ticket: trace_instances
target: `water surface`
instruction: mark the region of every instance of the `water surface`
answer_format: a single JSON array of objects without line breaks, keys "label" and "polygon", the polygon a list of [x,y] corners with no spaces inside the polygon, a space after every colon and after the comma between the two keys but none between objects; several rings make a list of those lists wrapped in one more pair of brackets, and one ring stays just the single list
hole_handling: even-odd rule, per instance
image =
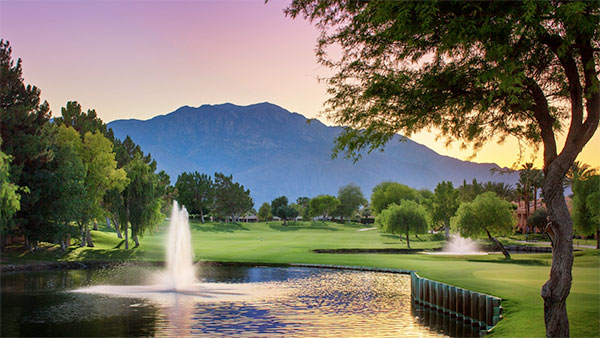
[{"label": "water surface", "polygon": [[250,337],[438,337],[448,333],[461,336],[473,334],[468,327],[457,328],[456,323],[448,319],[450,325],[444,326],[444,318],[411,306],[409,276],[384,273],[302,268],[250,267],[200,267],[198,275],[201,282],[229,286],[234,290],[249,290],[251,297],[221,299],[217,293],[210,300],[199,301],[182,293],[161,291],[161,299],[144,297],[73,292],[82,288],[100,285],[146,285],[156,270],[127,265],[112,269],[3,273],[1,281],[1,336],[184,336],[195,335],[215,337],[239,336]]}]

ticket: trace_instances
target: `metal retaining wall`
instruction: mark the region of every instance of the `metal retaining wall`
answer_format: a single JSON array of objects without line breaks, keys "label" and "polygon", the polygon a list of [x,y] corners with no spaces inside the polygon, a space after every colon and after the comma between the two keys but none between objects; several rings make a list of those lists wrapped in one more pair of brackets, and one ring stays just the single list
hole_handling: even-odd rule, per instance
[{"label": "metal retaining wall", "polygon": [[416,272],[411,272],[411,295],[414,302],[422,306],[448,314],[451,317],[455,317],[483,330],[490,331],[502,317],[501,298],[468,290],[420,277]]}]

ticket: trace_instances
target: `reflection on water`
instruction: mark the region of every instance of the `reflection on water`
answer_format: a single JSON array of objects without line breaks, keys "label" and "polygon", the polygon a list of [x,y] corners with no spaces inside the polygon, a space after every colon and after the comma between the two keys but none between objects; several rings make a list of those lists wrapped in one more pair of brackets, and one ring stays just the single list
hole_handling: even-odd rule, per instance
[{"label": "reflection on water", "polygon": [[[62,271],[6,274],[2,276],[1,313],[1,336],[187,336],[191,335],[218,336],[270,336],[384,337],[437,336],[447,333],[460,336],[471,336],[462,326],[459,330],[450,320],[444,327],[444,317],[435,313],[427,313],[411,307],[409,276],[384,273],[298,268],[281,268],[213,267],[200,269],[201,281],[208,283],[226,283],[236,290],[246,290],[252,297],[236,299],[215,297],[214,301],[198,301],[194,296],[171,292],[163,292],[169,299],[168,303],[149,297],[116,297],[105,295],[71,292],[78,288],[111,282],[111,274],[120,284],[139,285],[146,274],[137,267],[125,266],[115,270]],[[257,285],[276,292],[257,292]]]}]

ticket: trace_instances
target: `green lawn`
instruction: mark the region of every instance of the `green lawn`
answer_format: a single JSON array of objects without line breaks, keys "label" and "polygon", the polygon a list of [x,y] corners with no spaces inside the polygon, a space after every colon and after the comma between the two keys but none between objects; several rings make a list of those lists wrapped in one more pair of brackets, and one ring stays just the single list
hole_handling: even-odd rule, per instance
[{"label": "green lawn", "polygon": [[[329,264],[411,269],[417,270],[421,276],[497,296],[503,298],[505,320],[500,322],[493,333],[496,337],[541,337],[545,335],[543,320],[543,303],[539,290],[548,277],[551,260],[551,254],[514,254],[512,261],[505,261],[501,255],[475,256],[437,256],[421,254],[314,254],[312,249],[355,248],[406,248],[406,243],[397,237],[381,234],[377,230],[361,231],[362,225],[341,225],[332,223],[304,222],[283,227],[279,222],[252,224],[191,223],[193,242],[197,260],[233,262]],[[598,250],[585,250],[576,253],[571,293],[568,300],[568,308],[572,337],[600,337],[600,259]],[[124,250],[122,240],[118,240],[113,232],[93,232],[96,248],[71,248],[66,255],[53,247],[34,254],[23,254],[9,251],[2,256],[5,262],[25,259],[38,260],[104,260],[109,259],[164,260],[164,242],[166,235],[164,231],[141,239],[141,248]],[[427,235],[411,239],[411,247],[427,249],[443,246],[443,242],[434,240],[436,236]]]}]

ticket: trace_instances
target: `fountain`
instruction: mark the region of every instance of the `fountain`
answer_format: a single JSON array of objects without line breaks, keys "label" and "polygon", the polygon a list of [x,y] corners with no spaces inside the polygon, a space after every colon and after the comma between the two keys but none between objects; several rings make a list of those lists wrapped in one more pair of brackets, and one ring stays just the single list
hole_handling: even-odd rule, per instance
[{"label": "fountain", "polygon": [[134,285],[97,285],[81,288],[73,291],[81,293],[102,294],[123,297],[142,297],[163,304],[169,305],[181,303],[182,301],[193,302],[241,301],[253,299],[276,297],[284,292],[270,283],[242,283],[238,284],[218,283],[201,283],[196,277],[196,268],[193,262],[194,257],[187,211],[185,207],[179,207],[178,203],[174,200],[170,220],[167,240],[165,270],[154,273],[146,280],[150,284]]},{"label": "fountain", "polygon": [[191,287],[198,282],[195,276],[196,270],[193,264],[193,252],[188,217],[188,213],[185,207],[179,208],[177,201],[173,201],[173,205],[171,214],[167,244],[166,261],[166,278],[165,282],[174,290],[182,290]]},{"label": "fountain", "polygon": [[458,235],[452,235],[450,240],[446,244],[441,252],[428,253],[430,254],[443,255],[487,255],[487,252],[482,252],[476,242],[468,238],[464,238]]}]

